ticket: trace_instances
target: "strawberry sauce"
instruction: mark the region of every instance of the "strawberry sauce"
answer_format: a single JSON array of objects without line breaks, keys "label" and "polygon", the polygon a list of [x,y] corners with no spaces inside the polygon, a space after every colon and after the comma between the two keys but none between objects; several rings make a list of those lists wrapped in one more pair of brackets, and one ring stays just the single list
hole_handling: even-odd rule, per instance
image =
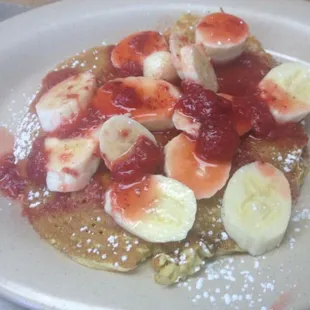
[{"label": "strawberry sauce", "polygon": [[141,219],[147,208],[152,206],[152,202],[156,200],[156,192],[155,190],[156,186],[152,186],[151,178],[146,176],[139,180],[135,182],[130,184],[118,183],[114,183],[111,189],[112,190],[111,195],[112,204],[114,212],[121,213],[124,218],[127,218],[132,220],[137,219]]},{"label": "strawberry sauce", "polygon": [[234,60],[224,65],[216,64],[214,66],[219,86],[219,92],[221,93],[228,94],[234,96],[243,96],[251,93],[256,90],[258,84],[262,79],[271,69],[270,65],[262,58],[255,54],[245,52]]},{"label": "strawberry sauce", "polygon": [[27,184],[26,180],[23,176],[18,166],[15,164],[15,160],[13,155],[6,155],[0,159],[0,191],[6,196],[13,199],[17,199],[22,198],[22,196]]}]

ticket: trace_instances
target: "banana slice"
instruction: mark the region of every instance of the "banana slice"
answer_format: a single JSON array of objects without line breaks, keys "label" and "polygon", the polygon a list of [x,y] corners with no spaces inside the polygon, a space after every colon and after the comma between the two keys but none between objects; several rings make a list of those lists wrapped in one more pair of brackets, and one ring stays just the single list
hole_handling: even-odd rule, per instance
[{"label": "banana slice", "polygon": [[146,77],[150,77],[156,79],[169,81],[167,82],[174,82],[178,79],[178,75],[172,61],[171,53],[167,51],[160,51],[158,52],[154,52],[144,59],[143,64],[143,75]]},{"label": "banana slice", "polygon": [[54,138],[47,138],[45,141],[45,148],[47,156],[47,175],[46,180],[47,186],[50,191],[63,192],[72,192],[81,190],[87,186],[91,178],[97,170],[100,162],[100,160],[95,154],[97,150],[98,144],[95,140],[87,138],[76,138],[61,140]]},{"label": "banana slice", "polygon": [[178,74],[181,79],[184,79],[183,70],[182,72],[181,53],[181,48],[189,44],[189,41],[187,37],[177,32],[172,32],[170,36],[169,42],[169,46],[171,53],[172,58],[172,62]]},{"label": "banana slice", "polygon": [[225,185],[229,177],[231,167],[231,163],[208,163],[203,161],[195,155],[195,146],[196,142],[187,137],[184,133],[171,140],[165,147],[164,151],[165,153],[165,172],[168,177],[178,180],[193,190],[196,199],[210,198]]},{"label": "banana slice", "polygon": [[307,116],[310,111],[310,68],[306,65],[295,63],[284,63],[272,69],[262,80],[259,85],[261,91],[261,95],[269,106],[271,112],[276,120],[281,123],[290,122],[298,122]]},{"label": "banana slice", "polygon": [[181,66],[180,53],[181,48],[185,46],[190,44],[195,43],[195,29],[198,22],[201,17],[194,15],[187,13],[189,14],[183,14],[175,23],[169,30],[170,34],[169,41],[169,46],[172,57],[172,61],[175,67],[180,78],[184,80],[184,78]]},{"label": "banana slice", "polygon": [[182,111],[175,109],[173,115],[172,120],[176,129],[181,130],[185,132],[191,136],[191,137],[196,138],[198,137],[200,128],[201,127],[201,123],[194,118],[190,116],[183,113]]},{"label": "banana slice", "polygon": [[147,138],[156,144],[157,144],[156,140],[153,134],[143,126],[139,123],[135,121],[124,115],[120,115],[118,116],[112,116],[109,120],[105,122],[101,129],[99,136],[99,144],[101,155],[105,162],[106,166],[110,169],[112,168],[113,162],[120,158],[132,148],[137,141],[139,137],[143,136]]},{"label": "banana slice", "polygon": [[233,176],[230,180],[224,194],[222,210],[222,218],[225,229],[231,238],[243,249],[247,251],[252,255],[260,255],[270,251],[281,244],[284,235],[287,228],[290,217],[292,204],[289,183],[282,172],[268,163],[255,162],[240,168]]},{"label": "banana slice", "polygon": [[162,80],[157,80],[145,77],[128,77],[130,78],[117,79],[108,82],[102,87],[98,89],[97,94],[92,103],[95,108],[101,111],[103,115],[110,116],[121,114],[128,114],[133,119],[139,122],[150,130],[157,131],[173,128],[172,116],[174,107],[181,94],[178,88],[167,82]]},{"label": "banana slice", "polygon": [[217,78],[209,57],[206,53],[202,44],[191,44],[185,46],[180,49],[180,57],[181,67],[183,79],[191,80],[215,92],[218,92],[218,87]]},{"label": "banana slice", "polygon": [[130,35],[119,42],[114,48],[111,55],[111,60],[114,66],[119,69],[126,68],[130,63],[134,63],[142,69],[145,58],[155,52],[164,51],[168,51],[168,45],[165,39],[159,32],[153,31],[142,31]]},{"label": "banana slice", "polygon": [[105,198],[105,210],[115,221],[119,225],[131,233],[149,242],[159,243],[183,240],[187,235],[188,231],[192,228],[195,218],[197,206],[194,194],[190,189],[178,181],[159,175],[151,175],[134,184],[130,185],[113,184],[107,192]]},{"label": "banana slice", "polygon": [[219,63],[223,63],[228,62],[238,57],[244,50],[246,41],[249,35],[248,25],[241,19],[235,16],[221,12],[222,13],[215,13],[205,16],[196,27],[196,43],[203,44],[206,51],[213,61]]},{"label": "banana slice", "polygon": [[74,121],[78,116],[86,110],[92,98],[96,85],[96,81],[94,75],[89,72],[85,72],[73,76],[54,86],[46,93],[42,96],[36,105],[36,111],[41,125],[44,131],[51,132],[55,130],[61,126]]},{"label": "banana slice", "polygon": [[96,141],[99,141],[100,137],[100,133],[103,125],[104,123],[103,121],[103,123],[97,126],[95,126],[89,130],[85,136],[91,138]]}]

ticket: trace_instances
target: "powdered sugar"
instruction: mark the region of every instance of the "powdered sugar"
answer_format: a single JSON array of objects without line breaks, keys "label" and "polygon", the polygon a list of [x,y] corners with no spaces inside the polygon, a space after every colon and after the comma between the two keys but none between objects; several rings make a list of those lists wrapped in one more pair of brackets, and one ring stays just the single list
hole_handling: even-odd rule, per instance
[{"label": "powdered sugar", "polygon": [[296,239],[292,237],[289,239],[290,249],[294,249],[295,244],[296,240]]},{"label": "powdered sugar", "polygon": [[37,207],[41,205],[42,201],[44,201],[44,198],[48,197],[50,194],[50,192],[46,189],[48,188],[44,188],[39,191],[35,191],[30,190],[28,194],[28,201],[32,203],[29,206],[29,208],[33,208]]},{"label": "powdered sugar", "polygon": [[274,289],[274,285],[273,283],[265,282],[263,283],[261,283],[261,287],[263,288],[263,292],[266,293],[267,291],[268,290],[273,291]]},{"label": "powdered sugar", "polygon": [[199,278],[196,283],[196,289],[199,290],[202,288],[204,280],[204,278]]},{"label": "powdered sugar", "polygon": [[[206,277],[200,277],[197,279],[190,279],[183,283],[179,283],[179,286],[184,288],[191,292],[194,285],[196,289],[196,293],[194,292],[193,302],[198,303],[202,297],[208,300],[214,309],[221,309],[225,306],[237,307],[242,302],[246,301],[248,308],[253,308],[258,301],[254,298],[253,294],[249,292],[255,281],[254,273],[248,270],[240,270],[240,268],[236,268],[236,266],[244,264],[244,259],[239,257],[230,258],[223,258],[214,262],[207,263],[205,271]],[[261,282],[261,294],[267,294],[275,290],[275,280],[268,280],[266,276],[266,281]],[[253,260],[253,267],[256,269],[255,274],[258,270],[261,271],[259,262],[264,258],[249,258]],[[218,286],[210,283],[214,281]],[[238,278],[238,283],[236,283],[236,278]],[[222,284],[226,282],[226,286]],[[240,284],[242,284],[241,289]]]},{"label": "powdered sugar", "polygon": [[303,149],[296,149],[294,150],[293,150],[284,157],[282,155],[280,152],[277,152],[277,153],[273,155],[273,160],[278,161],[281,165],[283,170],[288,173],[289,172],[291,172],[294,168],[300,162]]},{"label": "powdered sugar", "polygon": [[117,248],[119,244],[117,240],[118,240],[118,237],[116,236],[110,235],[112,236],[109,236],[107,240],[109,248],[110,247]]},{"label": "powdered sugar", "polygon": [[228,236],[226,232],[221,232],[221,238],[223,241],[228,240]]},{"label": "powdered sugar", "polygon": [[41,204],[38,200],[37,202],[33,203],[32,202],[29,206],[29,208],[34,208],[40,205]]},{"label": "powdered sugar", "polygon": [[14,155],[17,162],[18,161],[24,159],[28,156],[31,150],[32,143],[37,136],[38,136],[40,128],[40,124],[36,115],[28,112],[24,118],[20,126],[17,131],[15,141],[14,151]]},{"label": "powdered sugar", "polygon": [[302,220],[310,220],[310,210],[306,208],[305,208],[301,210],[294,210],[294,214],[292,216],[292,222],[298,222]]},{"label": "powdered sugar", "polygon": [[283,162],[284,162],[284,168],[283,168],[285,172],[289,172],[292,171],[294,165],[299,162],[301,157],[302,151],[302,149],[298,149],[294,151],[292,151],[292,153],[287,154],[287,155]]},{"label": "powdered sugar", "polygon": [[224,300],[226,305],[229,305],[231,303],[231,299],[230,295],[226,293],[223,297]]}]

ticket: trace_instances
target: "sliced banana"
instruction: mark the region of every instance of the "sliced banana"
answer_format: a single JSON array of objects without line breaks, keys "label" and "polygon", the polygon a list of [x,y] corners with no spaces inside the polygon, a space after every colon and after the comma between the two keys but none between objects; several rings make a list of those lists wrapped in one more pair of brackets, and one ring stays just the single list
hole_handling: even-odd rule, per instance
[{"label": "sliced banana", "polygon": [[181,111],[175,108],[172,120],[176,129],[181,130],[185,132],[191,136],[191,137],[196,138],[198,137],[200,128],[201,127],[201,123],[196,120],[192,117],[185,114]]},{"label": "sliced banana", "polygon": [[74,121],[75,118],[85,111],[89,104],[93,95],[96,85],[96,81],[94,75],[89,72],[85,72],[73,76],[56,85],[41,97],[36,106],[36,111],[41,125],[44,131],[51,132],[55,130],[66,123]]},{"label": "sliced banana", "polygon": [[124,115],[120,115],[118,116],[114,116],[104,123],[101,129],[99,136],[99,144],[101,155],[105,162],[106,166],[110,169],[115,161],[121,157],[131,149],[137,141],[139,137],[144,136],[150,140],[157,144],[156,140],[153,134],[147,129],[139,123],[135,121]]},{"label": "sliced banana", "polygon": [[262,80],[259,85],[261,91],[261,95],[269,106],[271,112],[276,120],[281,123],[290,122],[298,122],[307,116],[310,112],[310,68],[305,65],[297,63],[284,63],[272,69]]},{"label": "sliced banana", "polygon": [[172,116],[175,105],[181,95],[181,94],[177,87],[163,80],[157,80],[147,77],[129,77],[127,78],[116,79],[108,82],[98,90],[95,98],[92,103],[95,108],[101,111],[103,115],[110,116],[121,114],[126,114],[146,127],[150,130],[155,131],[159,131],[173,128]]},{"label": "sliced banana", "polygon": [[188,39],[184,36],[176,32],[172,32],[170,36],[169,43],[172,58],[172,62],[178,74],[181,79],[184,79],[183,71],[182,70],[181,57],[180,52],[182,47],[188,44]]},{"label": "sliced banana", "polygon": [[167,82],[174,82],[178,79],[178,75],[176,70],[172,62],[172,60],[171,53],[167,51],[160,51],[158,52],[154,52],[144,59],[143,64],[143,75],[146,77],[150,77],[156,79],[169,81]]},{"label": "sliced banana", "polygon": [[150,55],[155,52],[162,51],[168,51],[168,45],[163,35],[158,32],[154,31],[140,31],[142,32],[137,32],[130,35],[119,42],[112,51],[111,60],[114,66],[120,69],[125,67],[128,63],[133,62],[139,65],[143,66],[144,59]]},{"label": "sliced banana", "polygon": [[195,148],[196,142],[182,133],[173,139],[166,145],[164,150],[165,154],[165,172],[167,176],[181,182],[190,188],[194,192],[196,199],[210,198],[225,185],[229,177],[231,167],[231,163],[208,163],[203,161],[195,155]]},{"label": "sliced banana", "polygon": [[188,231],[192,228],[195,218],[197,206],[194,194],[190,189],[178,181],[159,175],[151,175],[136,183],[129,186],[125,186],[118,184],[112,185],[105,195],[105,210],[115,221],[119,225],[131,233],[149,242],[159,243],[183,240],[187,235]]},{"label": "sliced banana", "polygon": [[280,245],[288,225],[290,217],[292,204],[289,183],[282,172],[270,164],[259,162],[255,162],[240,168],[232,177],[229,182],[224,194],[222,210],[222,218],[225,229],[230,237],[243,249],[247,251],[252,255],[260,255],[272,250]]},{"label": "sliced banana", "polygon": [[210,59],[206,53],[203,45],[199,44],[191,44],[185,46],[180,49],[180,58],[182,74],[183,78],[186,79],[191,80],[215,92],[218,92],[218,87],[217,78]]},{"label": "sliced banana", "polygon": [[180,53],[181,48],[189,44],[195,43],[195,29],[200,17],[189,13],[182,15],[169,30],[170,32],[169,42],[169,46],[172,57],[172,61],[177,71],[180,78],[182,79],[184,78],[181,66]]},{"label": "sliced banana", "polygon": [[221,12],[219,13],[215,13],[205,16],[196,27],[196,43],[203,44],[206,51],[213,61],[219,63],[223,63],[228,62],[238,57],[243,51],[245,47],[245,43],[249,35],[248,25],[241,19],[233,15]]},{"label": "sliced banana", "polygon": [[63,192],[72,192],[81,190],[87,186],[91,178],[97,170],[100,160],[95,154],[99,145],[94,139],[86,138],[76,138],[61,140],[54,138],[47,138],[45,141],[45,148],[47,156],[47,175],[46,180],[47,186],[50,191]]},{"label": "sliced banana", "polygon": [[173,128],[172,116],[174,107],[181,94],[177,87],[163,80],[155,80],[151,78],[141,77],[134,78],[128,78],[123,81],[127,86],[135,88],[143,103],[141,107],[136,109],[135,111],[131,111],[132,118],[139,122],[150,130],[156,131],[161,130],[169,129]]}]

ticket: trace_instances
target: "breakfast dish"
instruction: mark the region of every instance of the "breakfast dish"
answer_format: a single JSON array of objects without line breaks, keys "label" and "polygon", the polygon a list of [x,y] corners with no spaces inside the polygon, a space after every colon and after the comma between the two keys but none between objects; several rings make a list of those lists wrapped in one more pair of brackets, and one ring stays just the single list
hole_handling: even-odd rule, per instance
[{"label": "breakfast dish", "polygon": [[29,122],[39,124],[31,132],[33,142],[22,159],[16,152],[2,157],[0,168],[0,187],[5,196],[21,201],[23,213],[40,236],[75,261],[91,268],[123,272],[135,270],[139,264],[151,257],[157,283],[170,285],[197,273],[209,258],[237,253],[263,254],[281,245],[293,207],[296,202],[308,167],[307,137],[302,122],[309,112],[310,81],[309,70],[306,66],[292,63],[278,64],[251,34],[246,22],[235,16],[220,12],[202,17],[186,14],[163,34],[153,31],[145,31],[129,35],[114,46],[101,46],[90,49],[61,63],[43,79],[41,88],[33,102],[27,115]]}]

